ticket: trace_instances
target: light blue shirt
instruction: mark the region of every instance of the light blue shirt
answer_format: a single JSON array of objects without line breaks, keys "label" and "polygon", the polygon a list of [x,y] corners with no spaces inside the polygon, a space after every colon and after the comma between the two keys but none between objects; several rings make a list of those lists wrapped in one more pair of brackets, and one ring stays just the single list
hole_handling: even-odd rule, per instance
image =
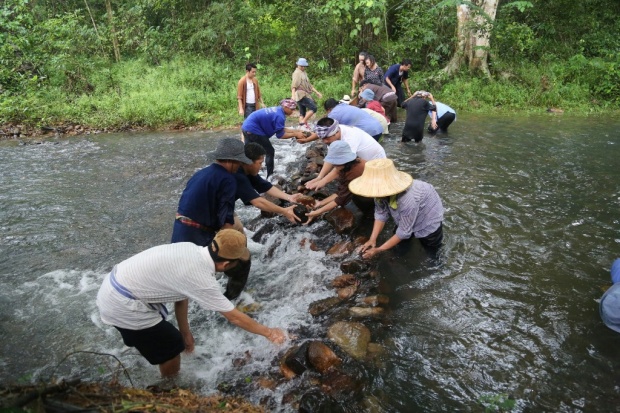
[{"label": "light blue shirt", "polygon": [[[449,112],[455,114],[455,118],[454,121],[456,121],[456,114],[455,110],[450,107],[449,106],[438,101],[436,101],[436,107],[437,119],[441,118],[444,114]],[[428,116],[432,118],[432,111],[428,111]]]},{"label": "light blue shirt", "polygon": [[356,127],[363,130],[371,136],[381,135],[383,132],[383,128],[380,122],[375,119],[370,115],[361,109],[345,103],[341,103],[334,107],[327,117],[337,120],[341,124]]}]

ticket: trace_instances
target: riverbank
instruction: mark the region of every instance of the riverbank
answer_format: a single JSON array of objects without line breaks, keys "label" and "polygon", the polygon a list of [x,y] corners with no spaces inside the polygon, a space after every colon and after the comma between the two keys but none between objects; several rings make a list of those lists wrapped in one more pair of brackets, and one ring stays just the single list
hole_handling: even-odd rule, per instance
[{"label": "riverbank", "polygon": [[[73,134],[147,130],[194,130],[232,128],[240,125],[243,119],[237,112],[236,83],[245,72],[243,66],[195,56],[178,56],[155,66],[142,58],[113,63],[103,60],[92,60],[81,72],[78,80],[60,74],[46,79],[38,79],[36,87],[26,88],[14,93],[3,91],[0,107],[0,136],[5,139],[54,134]],[[411,90],[427,90],[432,92],[436,99],[449,105],[459,113],[542,113],[553,107],[572,115],[607,114],[616,115],[620,108],[618,102],[604,101],[593,92],[591,85],[573,82],[560,62],[498,69],[490,78],[480,78],[465,74],[450,78],[440,71],[413,72],[409,81]],[[257,71],[264,102],[267,106],[274,106],[283,98],[290,96],[290,77],[294,67],[261,65]],[[311,64],[308,69],[310,79],[324,97],[317,100],[320,116],[324,100],[331,97],[338,99],[351,91],[351,69],[345,68],[337,72],[328,72]]]}]

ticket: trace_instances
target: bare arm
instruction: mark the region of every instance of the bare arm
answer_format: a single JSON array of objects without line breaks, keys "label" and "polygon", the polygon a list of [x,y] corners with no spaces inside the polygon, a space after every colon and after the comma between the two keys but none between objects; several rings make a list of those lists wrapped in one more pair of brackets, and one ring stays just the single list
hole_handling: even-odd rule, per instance
[{"label": "bare arm", "polygon": [[311,189],[315,189],[315,184],[319,182],[324,177],[333,169],[333,164],[332,164],[328,162],[324,162],[324,164],[318,176],[314,179],[310,181],[305,184],[306,188]]},{"label": "bare arm", "polygon": [[289,128],[284,128],[284,135],[278,139],[286,139],[295,138],[300,139],[305,137],[305,136],[301,130]]},{"label": "bare arm", "polygon": [[183,338],[185,345],[185,351],[189,353],[194,352],[194,339],[192,334],[190,330],[188,319],[188,304],[189,300],[186,299],[181,301],[175,302],[175,314],[178,326]]},{"label": "bare arm", "polygon": [[262,197],[258,197],[249,202],[256,207],[263,211],[276,213],[285,217],[294,224],[298,221],[302,221],[294,214],[294,205],[287,208],[281,207],[269,201]]},{"label": "bare arm", "polygon": [[257,322],[253,319],[240,311],[236,309],[226,312],[220,313],[231,323],[251,333],[263,336],[273,343],[277,344],[281,344],[287,339],[287,333],[280,329],[268,327]]}]

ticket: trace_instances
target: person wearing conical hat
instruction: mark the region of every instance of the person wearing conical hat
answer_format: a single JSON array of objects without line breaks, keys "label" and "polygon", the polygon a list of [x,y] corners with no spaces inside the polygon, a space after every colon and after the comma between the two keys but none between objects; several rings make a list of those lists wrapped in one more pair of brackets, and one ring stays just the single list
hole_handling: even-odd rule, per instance
[{"label": "person wearing conical hat", "polygon": [[[371,258],[378,253],[392,248],[401,242],[413,237],[419,239],[422,245],[430,249],[440,248],[443,238],[442,224],[443,218],[443,207],[440,197],[432,185],[419,180],[414,180],[410,174],[397,170],[392,160],[388,159],[376,159],[367,162],[362,176],[353,180],[349,185],[349,190],[354,194],[375,199],[375,220],[370,238],[362,247],[361,251],[365,259]],[[395,234],[377,248],[377,240],[390,216],[394,219],[396,226]]]}]

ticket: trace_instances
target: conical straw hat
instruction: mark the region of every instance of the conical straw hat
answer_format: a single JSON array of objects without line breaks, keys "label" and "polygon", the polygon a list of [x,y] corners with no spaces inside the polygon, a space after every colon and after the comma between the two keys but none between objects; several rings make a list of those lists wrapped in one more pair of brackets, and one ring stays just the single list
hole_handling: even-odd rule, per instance
[{"label": "conical straw hat", "polygon": [[407,173],[398,171],[394,165],[393,161],[389,159],[377,159],[366,162],[363,174],[349,183],[349,189],[352,193],[357,195],[374,198],[385,197],[397,194],[407,189],[413,183],[413,177]]}]

